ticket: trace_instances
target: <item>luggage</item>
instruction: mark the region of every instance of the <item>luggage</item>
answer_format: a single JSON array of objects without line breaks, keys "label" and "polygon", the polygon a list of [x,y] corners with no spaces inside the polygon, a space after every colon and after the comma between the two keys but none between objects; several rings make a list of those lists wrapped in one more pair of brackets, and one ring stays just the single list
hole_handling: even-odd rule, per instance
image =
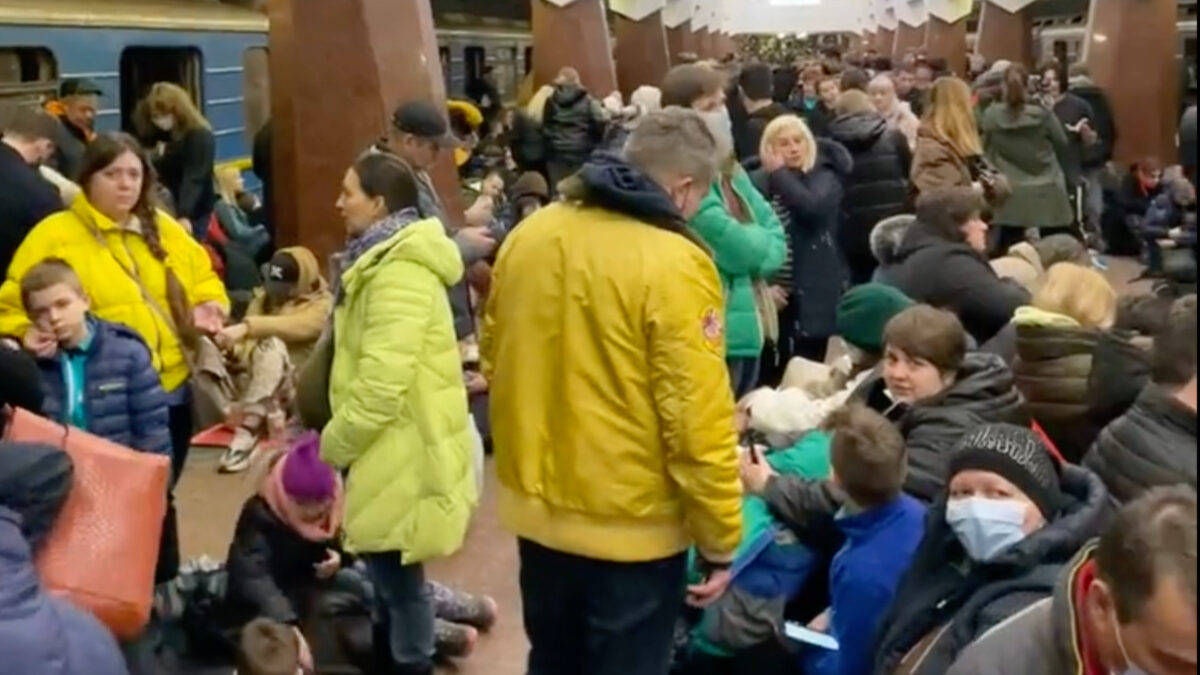
[{"label": "luggage", "polygon": [[154,578],[171,468],[167,457],[137,452],[75,428],[70,428],[21,409],[8,409],[9,423],[4,433],[3,441],[48,444],[66,451],[74,466],[74,483],[54,526],[36,558],[35,565],[46,589],[95,614],[118,638],[129,640],[139,635],[149,620],[154,594]]}]

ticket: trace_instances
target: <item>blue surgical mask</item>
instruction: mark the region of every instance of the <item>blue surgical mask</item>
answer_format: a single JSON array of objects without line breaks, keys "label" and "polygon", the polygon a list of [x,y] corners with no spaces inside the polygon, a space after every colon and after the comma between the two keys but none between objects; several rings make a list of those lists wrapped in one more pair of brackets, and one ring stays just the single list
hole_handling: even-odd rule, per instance
[{"label": "blue surgical mask", "polygon": [[1149,675],[1146,671],[1137,666],[1130,658],[1124,644],[1119,623],[1114,610],[1112,617],[1114,629],[1122,656],[1126,664],[1126,669],[1118,671],[1112,671],[1112,675]]},{"label": "blue surgical mask", "polygon": [[971,497],[949,500],[946,509],[946,521],[954,531],[970,558],[978,563],[992,560],[1000,553],[1023,540],[1027,534],[1022,530],[1027,506],[1014,500]]}]

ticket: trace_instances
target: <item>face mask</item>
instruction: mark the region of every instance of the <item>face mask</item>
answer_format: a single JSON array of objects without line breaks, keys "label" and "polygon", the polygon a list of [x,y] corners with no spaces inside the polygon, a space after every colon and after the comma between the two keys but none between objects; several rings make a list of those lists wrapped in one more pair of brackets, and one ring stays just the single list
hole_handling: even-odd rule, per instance
[{"label": "face mask", "polygon": [[1025,505],[1012,500],[992,499],[974,497],[950,500],[947,504],[946,520],[973,561],[986,562],[1027,537],[1022,528],[1025,515]]},{"label": "face mask", "polygon": [[1112,675],[1149,675],[1146,671],[1135,665],[1133,661],[1129,658],[1126,648],[1124,644],[1120,628],[1120,624],[1117,618],[1115,610],[1113,610],[1111,618],[1112,618],[1114,629],[1122,656],[1126,664],[1125,670],[1111,671]]},{"label": "face mask", "polygon": [[699,113],[709,130],[716,140],[718,154],[722,159],[729,156],[733,151],[733,140],[732,123],[727,106],[721,106],[718,110]]},{"label": "face mask", "polygon": [[174,117],[170,115],[165,115],[161,116],[157,116],[152,118],[153,125],[163,131],[169,131],[174,128],[175,121]]}]

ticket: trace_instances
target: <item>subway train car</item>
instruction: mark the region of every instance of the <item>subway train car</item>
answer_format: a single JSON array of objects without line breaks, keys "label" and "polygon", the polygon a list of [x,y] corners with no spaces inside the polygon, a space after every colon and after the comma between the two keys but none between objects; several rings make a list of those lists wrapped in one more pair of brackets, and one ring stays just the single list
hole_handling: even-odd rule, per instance
[{"label": "subway train car", "polygon": [[[247,169],[254,134],[269,117],[268,19],[259,12],[226,4],[171,0],[0,0],[0,104],[39,104],[54,96],[63,77],[89,78],[103,90],[96,126],[101,131],[132,128],[132,115],[138,101],[155,81],[175,81],[190,92],[215,131],[217,160]],[[439,29],[439,49],[449,96],[462,98],[490,66],[492,79],[506,101],[513,101],[532,60],[532,40],[527,27],[501,22],[472,27],[464,18]]]}]

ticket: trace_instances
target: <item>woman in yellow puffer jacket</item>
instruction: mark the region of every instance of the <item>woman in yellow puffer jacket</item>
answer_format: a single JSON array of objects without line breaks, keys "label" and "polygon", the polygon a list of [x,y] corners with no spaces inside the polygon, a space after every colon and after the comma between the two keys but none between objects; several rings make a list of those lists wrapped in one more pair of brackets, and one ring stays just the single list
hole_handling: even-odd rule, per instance
[{"label": "woman in yellow puffer jacket", "polygon": [[[186,384],[190,373],[182,348],[195,331],[214,333],[222,328],[228,305],[224,286],[213,270],[206,252],[179,223],[155,208],[156,180],[152,167],[136,140],[125,134],[101,134],[86,148],[78,181],[83,190],[67,210],[49,216],[29,233],[14,256],[0,291],[0,334],[23,339],[26,349],[41,357],[51,355],[56,348],[53,336],[42,334],[27,319],[19,289],[20,279],[32,267],[48,257],[61,258],[76,271],[89,298],[91,312],[99,318],[129,326],[144,339],[171,403],[170,420],[173,477],[177,480],[184,467],[192,430],[192,415]],[[160,560],[160,579],[173,577],[178,557],[173,510],[163,531],[163,556]]]},{"label": "woman in yellow puffer jacket", "polygon": [[417,211],[418,187],[413,171],[398,158],[385,152],[365,155],[346,173],[338,203],[349,233],[346,250],[336,258],[333,330],[334,352],[329,378],[329,402],[333,417],[322,431],[321,456],[328,463],[348,472],[344,524],[346,549],[361,555],[374,582],[380,609],[390,620],[390,649],[402,672],[433,673],[434,617],[431,599],[424,593],[423,561],[454,553],[462,544],[476,496],[466,392],[447,287],[461,279],[464,265],[458,249],[437,219],[421,219]]}]

